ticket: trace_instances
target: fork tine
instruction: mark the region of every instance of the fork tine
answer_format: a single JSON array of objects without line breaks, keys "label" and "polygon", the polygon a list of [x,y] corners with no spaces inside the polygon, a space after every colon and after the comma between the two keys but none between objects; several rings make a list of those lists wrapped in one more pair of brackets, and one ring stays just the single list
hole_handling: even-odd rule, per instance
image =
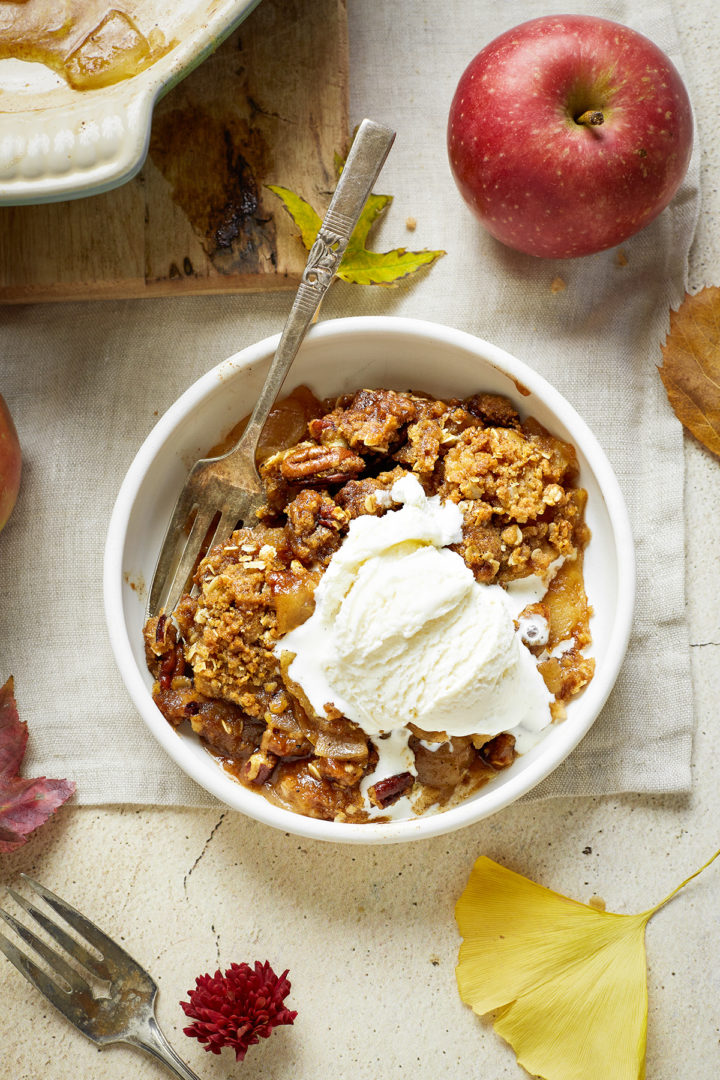
[{"label": "fork tine", "polygon": [[21,876],[36,893],[89,943],[100,952],[109,969],[103,977],[112,978],[112,964],[118,964],[125,968],[129,964],[139,970],[137,962],[84,915],[44,886],[22,872]]},{"label": "fork tine", "polygon": [[173,574],[171,568],[168,577],[167,593],[160,595],[160,607],[164,608],[167,613],[174,611],[187,582],[193,570],[198,553],[209,528],[216,511],[206,507],[200,507],[198,511],[180,560]]},{"label": "fork tine", "polygon": [[[101,979],[108,980],[111,976],[105,963],[92,954],[79,942],[13,889],[7,886],[7,891],[22,908],[35,919],[38,924],[67,952],[77,960],[92,974]],[[0,915],[5,915],[1,908]]]},{"label": "fork tine", "polygon": [[222,509],[222,512],[213,537],[211,546],[221,543],[229,537],[235,529],[238,522],[242,522],[244,518],[243,512],[238,510],[236,505],[229,506],[225,505]]},{"label": "fork tine", "polygon": [[63,990],[51,979],[28,957],[15,946],[4,934],[0,931],[0,950],[25,978],[53,1004],[68,1017],[70,1012],[68,1008],[70,997],[67,992]]},{"label": "fork tine", "polygon": [[[65,960],[61,955],[57,953],[38,937],[27,927],[1,908],[0,909],[0,916],[38,955],[44,959],[53,971],[68,983],[73,990],[85,994],[91,994],[91,989],[88,983]],[[13,897],[18,897],[12,890],[8,890]]]},{"label": "fork tine", "polygon": [[88,1007],[92,1001],[92,994],[78,993],[73,990],[68,991],[62,988],[39,968],[35,963],[11,942],[4,934],[0,931],[0,950],[24,977],[72,1024],[92,1041],[98,1044],[113,1041],[112,1037],[108,1038],[104,1032],[96,1032]]},{"label": "fork tine", "polygon": [[164,600],[173,565],[177,558],[178,545],[183,531],[197,500],[188,478],[186,486],[179,496],[165,534],[155,570],[148,605],[148,613],[151,617],[157,615],[165,604],[160,602]]},{"label": "fork tine", "polygon": [[169,614],[174,611],[196,562],[203,543],[207,539],[207,550],[227,539],[238,525],[242,525],[250,517],[250,511],[259,505],[258,493],[232,491],[232,501],[221,506],[219,520],[214,530],[209,534],[210,526],[217,510],[203,508],[199,510],[191,532],[186,542],[181,561],[177,563],[174,572],[164,547],[156,567],[147,612],[149,618],[163,610]]}]

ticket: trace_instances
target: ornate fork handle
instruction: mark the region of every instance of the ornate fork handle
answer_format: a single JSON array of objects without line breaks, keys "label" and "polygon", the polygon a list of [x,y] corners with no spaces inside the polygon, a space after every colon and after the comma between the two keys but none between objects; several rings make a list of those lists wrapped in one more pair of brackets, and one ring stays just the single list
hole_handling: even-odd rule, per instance
[{"label": "ornate fork handle", "polygon": [[347,247],[354,223],[329,209],[310,251],[307,263],[301,279],[305,284],[314,285],[318,283],[322,292],[326,290],[339,267]]},{"label": "ornate fork handle", "polygon": [[263,490],[255,465],[255,453],[261,432],[312,319],[339,266],[354,228],[395,138],[395,133],[388,127],[367,119],[359,126],[344,168],[320,229],[311,249],[298,291],[265,382],[241,439],[228,456],[243,482],[257,492]]},{"label": "ornate fork handle", "polygon": [[[148,603],[148,615],[158,615],[161,610],[173,611],[189,581],[205,540],[215,545],[227,538],[240,523],[251,524],[266,498],[256,463],[258,441],[266,421],[320,302],[333,279],[365,203],[394,139],[394,132],[382,125],[366,119],[359,128],[326,215],[311,249],[292,307],[245,431],[232,449],[220,457],[199,460],[193,467],[177,500],[156,565]],[[185,527],[194,508],[195,514],[189,536]]]}]

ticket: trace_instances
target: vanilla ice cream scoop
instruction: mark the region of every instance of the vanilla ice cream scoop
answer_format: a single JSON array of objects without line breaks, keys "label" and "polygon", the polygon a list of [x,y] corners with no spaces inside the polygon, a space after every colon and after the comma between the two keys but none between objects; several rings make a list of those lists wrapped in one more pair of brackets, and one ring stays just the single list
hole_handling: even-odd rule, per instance
[{"label": "vanilla ice cream scoop", "polygon": [[315,594],[316,605],[312,617],[278,641],[275,652],[295,654],[287,674],[300,686],[318,715],[329,702],[371,736],[391,732],[412,723],[424,730],[446,732],[449,737],[480,733],[491,736],[504,731],[537,732],[550,723],[550,695],[531,655],[514,629],[512,602],[501,585],[479,585],[461,557],[447,546],[462,539],[462,514],[455,504],[426,496],[416,477],[409,474],[396,481],[391,490],[392,502],[404,504],[380,517],[362,516],[352,521],[346,539],[331,560]]}]

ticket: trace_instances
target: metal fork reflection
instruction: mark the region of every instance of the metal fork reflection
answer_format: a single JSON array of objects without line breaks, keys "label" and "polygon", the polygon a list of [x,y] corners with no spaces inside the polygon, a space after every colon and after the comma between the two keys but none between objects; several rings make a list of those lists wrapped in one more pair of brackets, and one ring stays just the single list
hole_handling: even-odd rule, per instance
[{"label": "metal fork reflection", "polygon": [[[0,916],[49,968],[50,976],[23,950],[0,931],[0,949],[33,986],[80,1031],[100,1047],[117,1042],[124,1042],[139,1047],[160,1061],[181,1080],[200,1080],[174,1051],[159,1028],[155,1014],[157,985],[148,973],[123,949],[80,912],[41,884],[22,874],[25,883],[80,937],[81,941],[11,888],[6,889],[16,902],[80,967],[80,971],[25,924],[0,908]],[[93,988],[104,983],[102,997]]]}]

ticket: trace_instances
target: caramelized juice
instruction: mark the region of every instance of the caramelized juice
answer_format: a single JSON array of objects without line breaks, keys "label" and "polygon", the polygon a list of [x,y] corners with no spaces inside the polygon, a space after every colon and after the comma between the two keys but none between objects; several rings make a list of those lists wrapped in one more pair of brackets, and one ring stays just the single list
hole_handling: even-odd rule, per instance
[{"label": "caramelized juice", "polygon": [[0,0],[0,59],[12,58],[44,64],[63,77],[74,90],[97,89],[131,77],[148,66],[169,48],[162,31],[155,27],[148,29],[146,36],[137,25],[132,11],[108,7],[107,0]]}]

